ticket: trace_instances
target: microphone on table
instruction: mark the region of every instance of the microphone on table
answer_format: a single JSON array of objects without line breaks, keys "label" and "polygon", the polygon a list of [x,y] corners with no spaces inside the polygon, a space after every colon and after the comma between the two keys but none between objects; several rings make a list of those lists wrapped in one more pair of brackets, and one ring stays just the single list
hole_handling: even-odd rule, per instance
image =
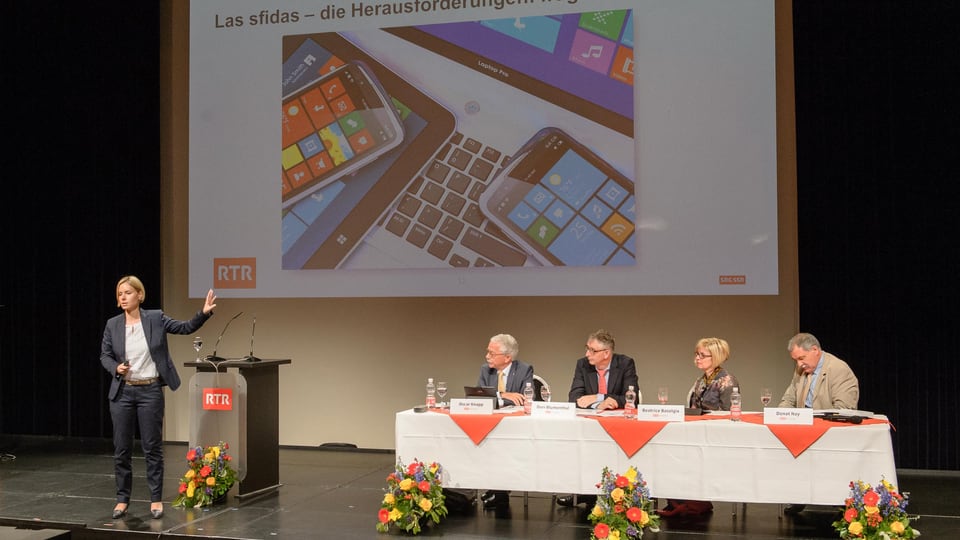
[{"label": "microphone on table", "polygon": [[258,362],[262,359],[260,359],[254,355],[254,340],[256,321],[256,316],[254,313],[253,318],[250,340],[250,350],[249,355],[245,357],[245,360],[249,362]]},{"label": "microphone on table", "polygon": [[226,359],[218,356],[217,355],[217,350],[222,338],[230,324],[236,319],[243,314],[243,311],[239,312],[228,321],[219,335],[215,344],[214,348],[213,353],[205,358],[206,361],[215,362],[221,362]]}]

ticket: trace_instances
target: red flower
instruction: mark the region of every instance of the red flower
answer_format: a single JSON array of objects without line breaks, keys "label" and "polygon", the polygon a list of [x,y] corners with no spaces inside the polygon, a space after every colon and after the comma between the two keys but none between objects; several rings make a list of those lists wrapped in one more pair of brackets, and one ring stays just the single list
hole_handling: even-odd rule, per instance
[{"label": "red flower", "polygon": [[623,488],[627,487],[630,483],[628,478],[624,476],[620,475],[618,475],[615,481],[615,485],[618,487]]},{"label": "red flower", "polygon": [[415,461],[411,463],[410,463],[408,467],[408,472],[407,470],[408,475],[415,475],[420,465],[419,462]]},{"label": "red flower", "polygon": [[181,482],[178,489],[178,493],[182,494],[186,492],[187,490],[187,484],[182,482]]},{"label": "red flower", "polygon": [[227,443],[223,443],[223,448],[224,450],[228,450],[229,448],[229,444]]},{"label": "red flower", "polygon": [[866,506],[876,506],[879,501],[879,496],[876,492],[871,490],[866,492],[863,497],[863,501]]},{"label": "red flower", "polygon": [[381,523],[387,523],[389,520],[389,513],[387,509],[383,508],[381,509],[380,509],[378,514],[378,518]]},{"label": "red flower", "polygon": [[618,514],[623,513],[624,509],[623,505],[621,503],[617,503],[614,507],[614,512]]},{"label": "red flower", "polygon": [[194,461],[196,458],[196,449],[192,449],[188,451],[186,455],[186,459],[189,461]]},{"label": "red flower", "polygon": [[609,537],[610,530],[609,526],[604,523],[596,523],[595,527],[593,532],[595,537],[601,539]]},{"label": "red flower", "polygon": [[844,519],[849,523],[855,520],[858,516],[858,511],[854,508],[847,508],[844,514]]},{"label": "red flower", "polygon": [[202,478],[205,478],[211,474],[212,470],[210,466],[206,465],[200,469],[199,473]]},{"label": "red flower", "polygon": [[419,481],[418,487],[420,491],[425,493],[430,491],[431,486],[429,482],[425,480],[420,482]]},{"label": "red flower", "polygon": [[627,510],[626,515],[628,519],[632,522],[636,523],[642,520],[642,512],[640,508],[636,507],[632,507]]},{"label": "red flower", "polygon": [[387,477],[387,481],[395,481],[396,479],[396,477],[394,473],[390,473]]},{"label": "red flower", "polygon": [[867,519],[867,524],[872,527],[876,527],[883,520],[883,516],[879,512],[871,514],[868,514]]}]

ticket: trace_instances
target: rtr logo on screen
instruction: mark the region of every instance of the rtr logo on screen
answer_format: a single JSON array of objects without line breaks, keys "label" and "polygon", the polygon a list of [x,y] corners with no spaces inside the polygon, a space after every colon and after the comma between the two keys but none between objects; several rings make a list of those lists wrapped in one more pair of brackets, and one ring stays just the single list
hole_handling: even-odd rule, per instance
[{"label": "rtr logo on screen", "polygon": [[214,258],[213,265],[214,276],[213,277],[213,285],[215,289],[251,289],[256,288],[256,257],[246,257],[244,258]]}]

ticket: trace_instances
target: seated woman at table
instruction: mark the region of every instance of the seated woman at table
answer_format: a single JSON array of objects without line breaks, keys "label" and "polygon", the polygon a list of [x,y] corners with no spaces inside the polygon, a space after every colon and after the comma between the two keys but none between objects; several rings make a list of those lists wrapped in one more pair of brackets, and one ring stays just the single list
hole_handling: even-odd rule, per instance
[{"label": "seated woman at table", "polygon": [[[687,407],[705,410],[730,410],[733,388],[739,386],[737,379],[722,366],[729,357],[730,349],[728,343],[719,337],[701,338],[695,345],[694,365],[704,373],[695,380],[690,392]],[[709,501],[679,500],[670,499],[664,509],[658,510],[658,514],[665,517],[699,515],[712,511],[712,505]]]}]

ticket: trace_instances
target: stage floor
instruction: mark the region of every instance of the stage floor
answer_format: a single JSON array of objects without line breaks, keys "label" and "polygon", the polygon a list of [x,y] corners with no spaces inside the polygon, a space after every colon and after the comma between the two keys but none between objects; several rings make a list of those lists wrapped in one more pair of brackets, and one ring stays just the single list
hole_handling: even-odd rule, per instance
[{"label": "stage floor", "polygon": [[[0,436],[0,538],[15,540],[65,538],[140,538],[301,539],[307,538],[370,539],[380,537],[375,528],[386,477],[394,463],[394,453],[383,451],[286,448],[280,449],[280,491],[241,503],[231,495],[226,503],[209,508],[185,510],[171,507],[185,462],[186,445],[173,443],[165,445],[166,469],[164,490],[165,516],[151,520],[142,454],[134,459],[134,496],[125,519],[112,520],[110,516],[116,500],[110,441]],[[530,493],[525,508],[523,493],[513,492],[509,508],[489,512],[475,507],[450,516],[438,526],[425,530],[422,536],[456,539],[499,538],[573,540],[588,539],[592,528],[586,518],[588,509],[557,507],[549,493]],[[666,520],[658,534],[648,533],[645,538],[678,540],[708,537],[724,539],[761,538],[836,539],[830,523],[840,515],[837,508],[813,507],[796,516],[778,516],[779,506],[772,504],[737,505],[715,502],[713,513],[699,518]],[[927,539],[960,538],[960,471],[898,471],[900,489],[911,493],[910,513],[921,515],[915,526]],[[873,484],[880,479],[862,479]],[[478,467],[497,465],[478,463]]]}]

